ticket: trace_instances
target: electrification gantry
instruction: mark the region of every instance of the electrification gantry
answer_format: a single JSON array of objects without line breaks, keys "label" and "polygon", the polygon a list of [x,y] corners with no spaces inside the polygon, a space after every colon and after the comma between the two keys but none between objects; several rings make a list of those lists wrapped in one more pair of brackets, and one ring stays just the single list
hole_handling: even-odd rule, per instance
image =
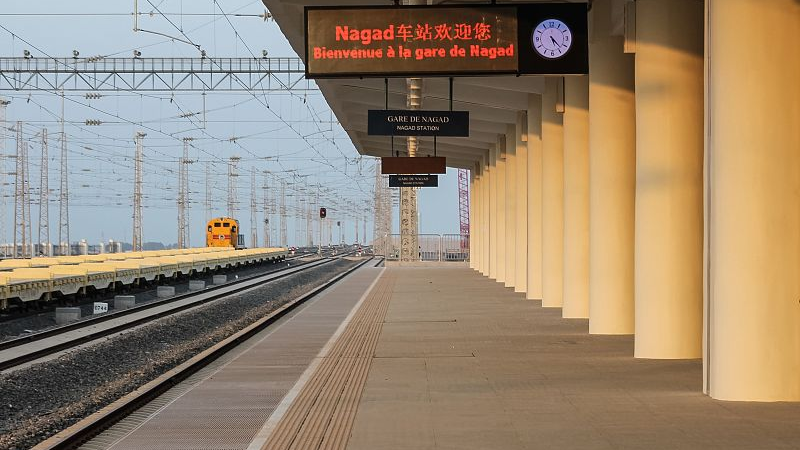
[{"label": "electrification gantry", "polygon": [[292,91],[317,90],[316,84],[304,77],[305,71],[302,61],[298,58],[212,58],[208,57],[186,58],[106,58],[102,57],[78,58],[0,57],[0,91],[44,90],[49,91],[157,91],[161,92],[194,91]]}]

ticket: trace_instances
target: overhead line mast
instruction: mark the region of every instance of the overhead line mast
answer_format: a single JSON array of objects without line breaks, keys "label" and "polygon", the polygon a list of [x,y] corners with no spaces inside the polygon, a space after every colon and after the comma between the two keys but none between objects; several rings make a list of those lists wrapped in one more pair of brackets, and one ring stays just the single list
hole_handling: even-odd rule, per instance
[{"label": "overhead line mast", "polygon": [[48,171],[48,132],[45,127],[42,131],[41,141],[42,139],[40,170],[39,215],[39,231],[38,240],[40,248],[39,253],[45,256],[51,256],[52,250],[50,239],[49,224],[49,194]]},{"label": "overhead line mast", "polygon": [[[6,146],[6,133],[7,129],[6,118],[6,108],[11,102],[0,98],[0,242],[5,246],[7,242],[6,227],[6,204],[5,195],[6,175],[7,177],[5,158],[9,156],[5,154]],[[7,250],[5,250],[2,256],[8,256]]]},{"label": "overhead line mast", "polygon": [[59,236],[60,254],[69,256],[71,253],[69,222],[69,200],[68,177],[67,142],[64,126],[65,122],[65,105],[64,92],[62,89],[61,94],[61,124],[60,137],[61,141],[60,158],[60,182],[59,205]]},{"label": "overhead line mast", "polygon": [[228,162],[228,217],[236,218],[237,191],[236,178],[238,177],[238,173],[236,172],[238,163],[241,158],[238,156],[230,156]]},{"label": "overhead line mast", "polygon": [[16,124],[16,141],[17,145],[16,158],[15,195],[14,234],[13,251],[14,257],[29,257],[28,248],[28,217],[25,205],[26,199],[27,180],[26,165],[27,143],[23,141],[22,122],[18,121]]},{"label": "overhead line mast", "polygon": [[263,235],[264,247],[270,248],[272,245],[270,229],[270,215],[274,210],[272,197],[273,199],[275,197],[269,192],[268,179],[268,172],[264,170],[263,177],[262,193],[263,199]]},{"label": "overhead line mast", "polygon": [[143,138],[147,135],[142,132],[137,132],[135,138],[136,149],[135,150],[135,178],[134,183],[133,210],[133,235],[132,237],[133,251],[143,251],[142,213],[142,186],[143,182],[142,175],[143,153]]},{"label": "overhead line mast", "polygon": [[211,162],[206,162],[205,167],[205,207],[206,223],[212,219],[212,202],[211,179]]},{"label": "overhead line mast", "polygon": [[281,189],[280,193],[281,197],[280,202],[280,215],[281,219],[280,230],[280,240],[279,245],[282,247],[287,247],[288,242],[287,235],[287,224],[286,207],[285,190],[286,184],[284,180],[281,180]]},{"label": "overhead line mast", "polygon": [[257,201],[256,178],[256,168],[251,166],[250,195],[250,221],[251,243],[252,248],[258,248],[257,218],[258,217],[257,210]]}]

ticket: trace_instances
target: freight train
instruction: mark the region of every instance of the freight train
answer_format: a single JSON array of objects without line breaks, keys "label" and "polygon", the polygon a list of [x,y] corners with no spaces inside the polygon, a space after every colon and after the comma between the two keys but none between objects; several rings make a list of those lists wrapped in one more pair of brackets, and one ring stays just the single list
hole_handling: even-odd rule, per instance
[{"label": "freight train", "polygon": [[151,285],[187,277],[206,275],[219,271],[257,264],[284,260],[289,252],[284,248],[234,249],[218,247],[102,254],[93,255],[50,257],[40,257],[28,259],[8,259],[0,261],[0,312],[15,308],[35,308],[59,299],[90,295],[103,292],[107,295],[145,285]]}]

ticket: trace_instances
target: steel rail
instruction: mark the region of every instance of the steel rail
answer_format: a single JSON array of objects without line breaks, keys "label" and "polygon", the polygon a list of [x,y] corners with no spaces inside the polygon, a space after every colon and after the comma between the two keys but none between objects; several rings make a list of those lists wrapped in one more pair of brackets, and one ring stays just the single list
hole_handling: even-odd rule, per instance
[{"label": "steel rail", "polygon": [[[212,285],[207,287],[200,291],[188,292],[171,297],[157,300],[151,302],[140,304],[128,309],[115,311],[96,316],[92,316],[67,324],[50,328],[0,342],[0,351],[13,348],[87,326],[94,325],[110,320],[172,302],[184,299],[190,296],[198,295],[258,277],[281,272],[279,269],[265,274],[253,274],[234,281],[219,285]],[[300,267],[314,262],[313,260],[303,264],[299,264],[291,267]],[[292,259],[301,258],[299,256],[280,261],[273,262],[278,263]],[[168,283],[164,285],[175,285],[172,283]],[[149,289],[144,292],[153,290]]]},{"label": "steel rail", "polygon": [[363,266],[375,257],[370,257],[344,272],[333,277],[320,286],[282,306],[272,313],[192,358],[158,378],[74,425],[35,446],[32,450],[68,450],[75,449],[101,432],[123,419],[215,360],[244,342],[308,300],[324,291],[351,273]]},{"label": "steel rail", "polygon": [[[333,262],[336,258],[325,258],[303,265],[293,267],[285,270],[252,277],[205,290],[180,295],[158,302],[152,302],[139,307],[121,311],[126,314],[114,315],[102,321],[114,319],[119,317],[166,304],[195,297],[202,297],[192,302],[111,327],[90,333],[12,358],[0,362],[0,371],[4,371],[28,362],[36,360],[125,330],[205,304],[254,287],[270,283],[309,269]],[[89,320],[90,324],[80,323],[78,327],[68,326],[52,330],[49,334],[36,340],[40,340],[99,323]],[[206,297],[210,290],[212,295]]]}]

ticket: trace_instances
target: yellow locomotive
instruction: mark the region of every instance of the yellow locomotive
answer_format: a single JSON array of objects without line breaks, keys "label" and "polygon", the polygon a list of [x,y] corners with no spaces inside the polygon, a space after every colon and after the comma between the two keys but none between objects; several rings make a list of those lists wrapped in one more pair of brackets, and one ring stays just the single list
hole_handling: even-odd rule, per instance
[{"label": "yellow locomotive", "polygon": [[241,232],[240,228],[239,221],[235,219],[226,217],[221,217],[210,220],[207,224],[206,247],[231,247],[237,249],[245,248],[244,236]]}]

